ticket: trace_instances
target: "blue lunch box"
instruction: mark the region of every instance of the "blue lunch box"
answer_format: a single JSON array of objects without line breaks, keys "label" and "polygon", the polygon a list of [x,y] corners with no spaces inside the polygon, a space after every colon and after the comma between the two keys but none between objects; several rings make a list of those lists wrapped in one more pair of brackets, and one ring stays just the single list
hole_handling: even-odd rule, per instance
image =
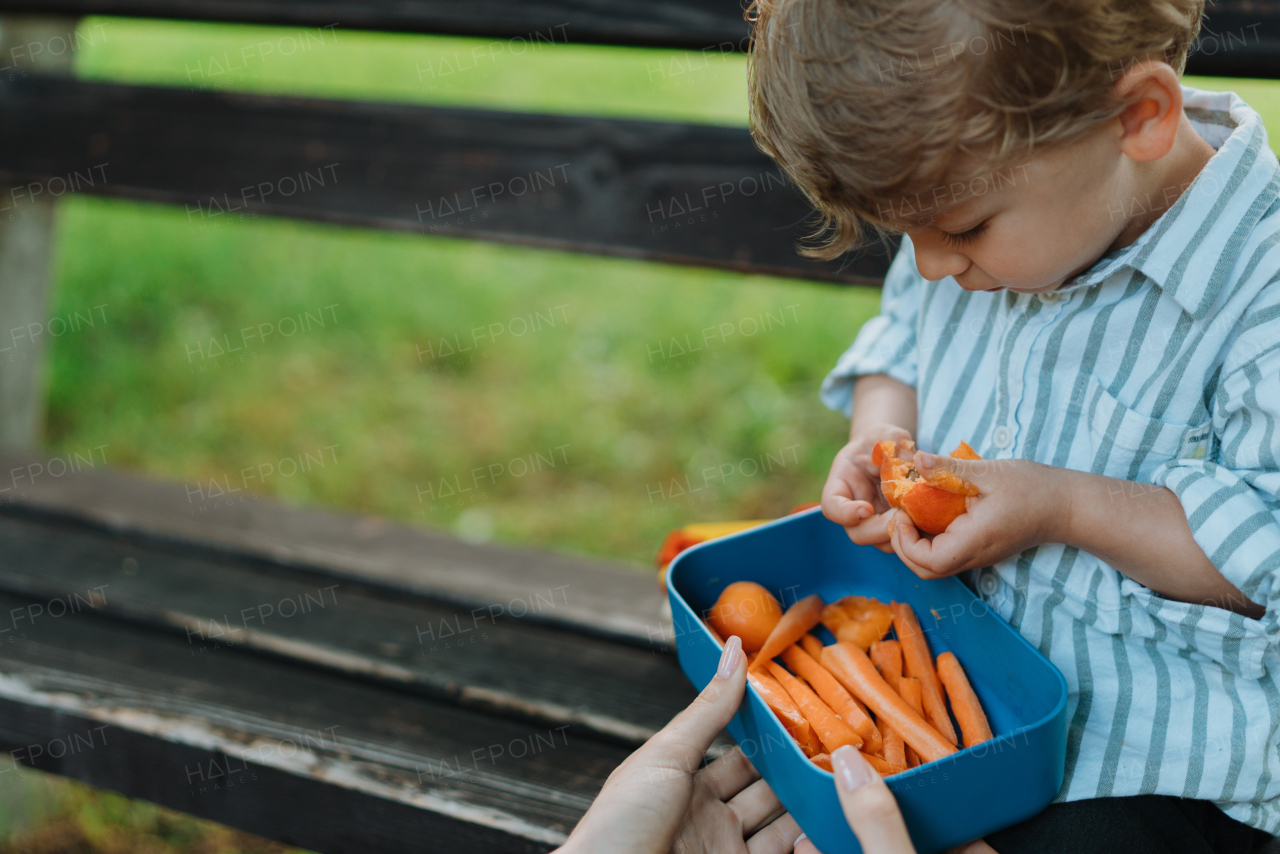
[{"label": "blue lunch box", "polygon": [[[915,610],[933,656],[949,650],[959,658],[988,717],[995,739],[891,777],[887,782],[896,797],[919,854],[934,854],[1029,818],[1045,808],[1063,782],[1066,745],[1067,684],[1056,667],[955,578],[921,581],[895,555],[852,543],[840,526],[827,521],[816,508],[738,534],[698,545],[679,554],[666,573],[680,666],[700,691],[715,675],[721,650],[701,620],[730,582],[752,580],[771,590],[784,607],[815,592],[827,603],[851,594],[909,603]],[[823,854],[862,852],[842,813],[832,775],[810,762],[752,687],[727,730]]]}]

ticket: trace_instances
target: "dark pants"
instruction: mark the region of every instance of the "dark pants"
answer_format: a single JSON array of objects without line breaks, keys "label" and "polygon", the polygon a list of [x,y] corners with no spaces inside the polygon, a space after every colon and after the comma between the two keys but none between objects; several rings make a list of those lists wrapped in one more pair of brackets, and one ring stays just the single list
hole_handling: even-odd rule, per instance
[{"label": "dark pants", "polygon": [[1166,796],[1147,795],[1131,797],[1095,799],[1053,804],[1036,816],[1020,824],[987,836],[986,841],[1000,854],[1188,854],[1252,854],[1263,851],[1274,838],[1228,816],[1210,802]]}]

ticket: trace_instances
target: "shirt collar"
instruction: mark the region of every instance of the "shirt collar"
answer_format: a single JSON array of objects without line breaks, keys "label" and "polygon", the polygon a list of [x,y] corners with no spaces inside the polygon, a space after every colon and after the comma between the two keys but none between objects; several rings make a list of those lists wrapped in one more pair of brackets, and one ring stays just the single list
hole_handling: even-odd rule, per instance
[{"label": "shirt collar", "polygon": [[[1132,244],[1102,257],[1086,272],[1067,282],[1061,290],[1073,290],[1098,284],[1118,270],[1127,267],[1141,272],[1163,290],[1196,320],[1206,315],[1219,295],[1235,257],[1231,249],[1240,246],[1280,193],[1280,165],[1269,146],[1261,116],[1233,92],[1214,93],[1183,86],[1184,109],[1194,129],[1217,151],[1188,187],[1169,188],[1170,195],[1182,191],[1177,201]],[[1129,209],[1159,201],[1154,198],[1130,201]]]}]

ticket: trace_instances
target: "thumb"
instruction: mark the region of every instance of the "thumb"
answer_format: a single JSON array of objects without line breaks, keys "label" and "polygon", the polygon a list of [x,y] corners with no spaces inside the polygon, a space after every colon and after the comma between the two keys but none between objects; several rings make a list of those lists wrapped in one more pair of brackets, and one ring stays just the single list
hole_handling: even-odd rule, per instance
[{"label": "thumb", "polygon": [[739,637],[731,636],[726,643],[715,676],[690,706],[678,715],[654,737],[654,741],[659,741],[680,755],[675,757],[682,761],[680,767],[695,767],[718,734],[724,729],[738,710],[745,690],[746,678],[745,658]]},{"label": "thumb", "polygon": [[844,813],[864,852],[879,854],[915,854],[915,850],[906,829],[900,810],[892,793],[878,773],[853,746],[845,746],[838,749],[831,755],[838,796]]},{"label": "thumb", "polygon": [[913,462],[918,472],[926,478],[933,479],[936,474],[951,475],[976,487],[982,492],[987,491],[986,487],[992,486],[996,468],[1003,461],[997,460],[971,460],[959,459],[944,455],[917,451]]}]

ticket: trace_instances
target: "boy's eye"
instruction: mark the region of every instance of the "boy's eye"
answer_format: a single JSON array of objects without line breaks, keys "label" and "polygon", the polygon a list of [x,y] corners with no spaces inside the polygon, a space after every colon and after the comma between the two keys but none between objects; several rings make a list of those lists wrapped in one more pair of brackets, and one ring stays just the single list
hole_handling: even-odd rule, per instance
[{"label": "boy's eye", "polygon": [[983,221],[976,226],[965,231],[958,233],[942,232],[944,241],[953,246],[963,246],[971,243],[986,230],[988,221]]}]

